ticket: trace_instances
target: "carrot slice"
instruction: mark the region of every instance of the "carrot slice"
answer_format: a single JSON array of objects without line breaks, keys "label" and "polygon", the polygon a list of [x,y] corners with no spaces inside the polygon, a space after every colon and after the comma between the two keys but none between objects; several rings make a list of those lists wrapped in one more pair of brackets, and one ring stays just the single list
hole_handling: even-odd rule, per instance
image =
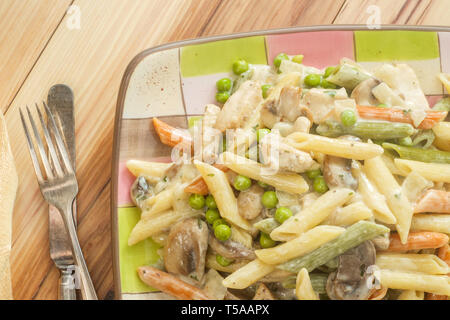
[{"label": "carrot slice", "polygon": [[[448,243],[440,248],[439,249],[437,254],[439,258],[446,262],[450,267],[450,247]],[[428,300],[448,300],[448,296],[444,295],[440,295],[428,293],[425,299]]]},{"label": "carrot slice", "polygon": [[450,213],[450,192],[445,191],[441,190],[430,189],[417,201],[414,210],[415,213],[422,213],[426,212],[435,213]]},{"label": "carrot slice", "polygon": [[385,251],[392,252],[402,252],[412,250],[416,250],[434,248],[439,248],[443,246],[448,243],[449,239],[447,235],[443,233],[433,232],[413,232],[409,233],[406,244],[401,243],[399,235],[396,233],[391,233],[390,238],[390,243],[389,248]]},{"label": "carrot slice", "polygon": [[[408,113],[401,109],[389,108],[384,108],[368,106],[362,106],[358,105],[357,108],[358,113],[360,117],[366,119],[370,119],[383,120],[393,122],[408,123],[413,125],[413,121]],[[447,112],[443,111],[436,111],[428,110],[425,118],[418,127],[420,129],[430,129],[434,127],[437,123],[443,120],[447,116]]]},{"label": "carrot slice", "polygon": [[211,300],[211,298],[205,293],[200,289],[187,283],[172,275],[168,273],[162,271],[156,268],[148,266],[143,266],[138,268],[138,272],[139,276],[142,281],[150,286],[160,290],[165,293],[169,294],[179,299],[184,300]]},{"label": "carrot slice", "polygon": [[153,125],[162,143],[169,146],[174,147],[180,143],[184,147],[190,148],[192,144],[192,139],[189,133],[181,129],[173,127],[157,118],[153,118]]},{"label": "carrot slice", "polygon": [[[202,177],[199,177],[186,187],[185,187],[184,191],[187,193],[192,193],[202,195],[207,195],[209,192],[208,188],[205,182]],[[220,164],[214,164],[214,166],[224,172],[226,172],[230,169],[224,165]]]}]

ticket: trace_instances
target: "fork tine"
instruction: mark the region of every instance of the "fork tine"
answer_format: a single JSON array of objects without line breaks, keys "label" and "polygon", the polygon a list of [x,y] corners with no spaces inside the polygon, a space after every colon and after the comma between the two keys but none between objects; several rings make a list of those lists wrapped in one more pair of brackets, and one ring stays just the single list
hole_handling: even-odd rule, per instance
[{"label": "fork tine", "polygon": [[63,160],[66,168],[69,173],[74,173],[65,145],[61,137],[60,131],[56,125],[55,120],[52,113],[45,102],[44,100],[43,102],[47,115],[49,123],[50,121],[52,131],[53,131],[56,141],[59,150]]},{"label": "fork tine", "polygon": [[43,119],[42,113],[41,113],[37,104],[36,102],[36,108],[41,124],[43,128],[44,136],[47,143],[48,148],[53,161],[53,164],[55,168],[56,172],[58,176],[62,177],[64,173],[63,172],[61,166],[59,162],[58,156],[55,150],[53,142],[51,138],[50,137],[49,132],[45,123]]},{"label": "fork tine", "polygon": [[34,121],[28,106],[26,106],[27,111],[29,119],[30,122],[34,133],[36,142],[38,146],[39,153],[44,166],[45,171],[48,178],[52,178],[54,177],[53,172],[51,169],[48,158],[43,145],[41,138]]},{"label": "fork tine", "polygon": [[30,153],[30,154],[37,178],[39,183],[43,182],[43,176],[40,168],[38,159],[31,139],[28,128],[25,121],[21,108],[19,110],[22,123],[25,133]]}]

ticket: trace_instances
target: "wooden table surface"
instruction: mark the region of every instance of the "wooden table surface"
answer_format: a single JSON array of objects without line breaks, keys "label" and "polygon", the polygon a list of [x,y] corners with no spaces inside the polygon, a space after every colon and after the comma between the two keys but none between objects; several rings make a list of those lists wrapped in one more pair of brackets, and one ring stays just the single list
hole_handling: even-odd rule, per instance
[{"label": "wooden table surface", "polygon": [[77,174],[80,190],[78,198],[79,239],[100,300],[113,297],[113,287],[110,218],[111,159],[116,101],[121,78],[129,61],[142,50],[160,44],[184,39],[238,32],[304,25],[367,23],[375,4],[380,10],[381,24],[449,25],[450,0],[284,0],[66,0],[1,0],[0,5],[0,107],[6,118],[20,182],[13,218],[13,249],[11,257],[14,299],[56,299],[59,273],[49,257],[47,206],[40,194],[20,123],[18,108],[46,99],[47,91],[53,84],[64,83],[72,87],[75,95],[76,121]]}]

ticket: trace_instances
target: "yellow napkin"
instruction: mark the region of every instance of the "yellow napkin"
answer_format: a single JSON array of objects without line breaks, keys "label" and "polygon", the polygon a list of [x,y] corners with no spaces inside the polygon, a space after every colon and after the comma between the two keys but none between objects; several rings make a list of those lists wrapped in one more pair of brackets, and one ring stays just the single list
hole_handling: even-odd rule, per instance
[{"label": "yellow napkin", "polygon": [[2,113],[0,111],[0,299],[4,300],[13,298],[11,284],[10,261],[12,221],[12,214],[18,183],[18,179],[10,147],[6,128],[6,124]]}]

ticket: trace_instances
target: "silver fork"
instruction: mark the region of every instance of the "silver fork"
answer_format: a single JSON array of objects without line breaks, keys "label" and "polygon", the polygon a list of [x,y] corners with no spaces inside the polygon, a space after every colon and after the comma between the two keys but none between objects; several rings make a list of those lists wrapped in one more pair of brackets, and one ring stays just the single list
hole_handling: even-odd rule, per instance
[{"label": "silver fork", "polygon": [[[22,110],[20,108],[20,114],[28,145],[30,154],[42,195],[47,202],[57,208],[61,214],[71,241],[71,246],[77,267],[77,271],[75,275],[79,274],[81,294],[84,300],[98,300],[78,241],[76,230],[72,216],[72,206],[75,198],[78,192],[78,186],[75,174],[71,165],[68,154],[52,113],[44,101],[43,103],[48,120],[48,129],[45,123],[41,112],[36,102],[36,108],[43,131],[49,154],[47,154],[41,138],[28,106],[26,108],[40,156],[45,173],[45,177],[43,176],[39,162]],[[50,130],[56,142],[56,148],[50,135]]]}]

